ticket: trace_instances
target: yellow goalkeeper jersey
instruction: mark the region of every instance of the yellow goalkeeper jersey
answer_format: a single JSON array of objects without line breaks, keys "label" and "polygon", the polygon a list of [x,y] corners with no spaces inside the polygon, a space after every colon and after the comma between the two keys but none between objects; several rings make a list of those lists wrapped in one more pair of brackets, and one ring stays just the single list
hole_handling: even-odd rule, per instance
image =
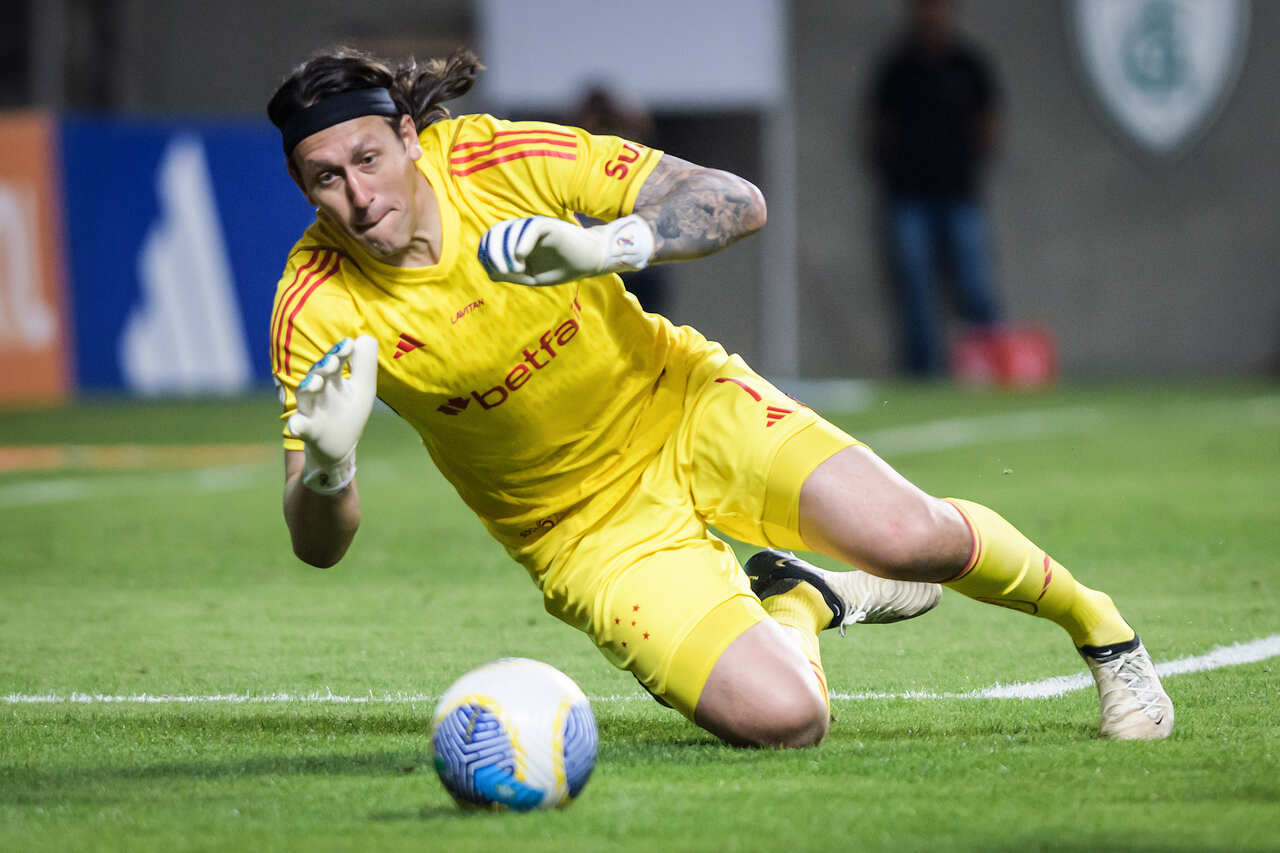
[{"label": "yellow goalkeeper jersey", "polygon": [[[390,267],[371,257],[322,214],[292,249],[276,292],[270,335],[272,365],[287,420],[295,408],[294,390],[310,366],[341,338],[370,333],[379,343],[378,396],[417,430],[436,465],[495,536],[517,558],[587,498],[629,481],[656,453],[680,413],[658,398],[665,368],[707,344],[697,333],[644,311],[613,274],[546,288],[490,281],[475,255],[481,235],[497,221],[537,214],[572,220],[575,212],[607,221],[630,213],[640,188],[661,153],[635,143],[554,124],[504,121],[484,114],[436,122],[420,134],[424,154],[417,164],[440,200],[443,238],[439,263],[427,268]],[[285,427],[284,448],[303,449]]]}]

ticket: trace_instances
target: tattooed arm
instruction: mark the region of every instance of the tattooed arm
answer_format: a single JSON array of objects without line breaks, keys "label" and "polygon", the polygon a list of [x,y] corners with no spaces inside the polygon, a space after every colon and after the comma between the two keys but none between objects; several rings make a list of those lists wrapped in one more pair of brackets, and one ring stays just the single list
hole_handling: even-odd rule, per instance
[{"label": "tattooed arm", "polygon": [[766,222],[766,206],[762,194],[751,182],[727,172],[698,166],[670,155],[664,154],[639,191],[633,212],[651,225],[656,240],[651,263],[692,259],[713,253],[759,230]]},{"label": "tattooed arm", "polygon": [[701,167],[664,154],[640,189],[632,214],[610,222],[584,228],[554,217],[538,215],[501,221],[490,227],[481,239],[476,255],[492,280],[534,286],[558,284],[603,273],[639,269],[650,263],[692,259],[711,254],[759,230],[765,224],[766,212],[763,196],[752,183],[727,172]]}]

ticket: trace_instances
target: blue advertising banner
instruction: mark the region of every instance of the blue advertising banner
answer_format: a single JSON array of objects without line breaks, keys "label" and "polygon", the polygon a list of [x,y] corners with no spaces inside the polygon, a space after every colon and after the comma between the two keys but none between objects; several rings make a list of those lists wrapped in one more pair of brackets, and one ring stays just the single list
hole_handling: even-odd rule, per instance
[{"label": "blue advertising banner", "polygon": [[230,394],[269,382],[268,329],[274,290],[288,251],[315,216],[287,174],[277,132],[265,122],[182,122],[70,117],[60,122],[68,267],[76,342],[78,386],[82,389],[124,389],[143,394]]}]

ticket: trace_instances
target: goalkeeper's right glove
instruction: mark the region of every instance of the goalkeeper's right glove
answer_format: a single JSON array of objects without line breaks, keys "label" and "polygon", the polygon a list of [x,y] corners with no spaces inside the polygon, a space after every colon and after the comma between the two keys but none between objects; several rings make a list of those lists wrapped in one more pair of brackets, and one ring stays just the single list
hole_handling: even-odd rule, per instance
[{"label": "goalkeeper's right glove", "polygon": [[[376,393],[377,371],[377,342],[372,336],[363,335],[355,339],[344,338],[310,368],[296,390],[297,411],[288,421],[288,430],[305,443],[305,458],[302,477],[305,487],[322,494],[334,494],[346,488],[355,477],[355,448],[370,414]],[[343,376],[343,367],[349,367],[350,377]]]}]

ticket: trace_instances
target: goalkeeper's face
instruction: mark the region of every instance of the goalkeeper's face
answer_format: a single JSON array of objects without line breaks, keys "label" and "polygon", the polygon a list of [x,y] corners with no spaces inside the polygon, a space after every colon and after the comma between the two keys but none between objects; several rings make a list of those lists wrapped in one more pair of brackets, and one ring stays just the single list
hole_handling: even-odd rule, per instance
[{"label": "goalkeeper's face", "polygon": [[382,116],[362,116],[327,128],[299,141],[290,160],[290,170],[309,201],[337,223],[373,256],[389,263],[399,263],[409,248],[423,218],[420,208],[426,195],[420,186],[425,180],[414,164],[422,153],[411,117],[402,115],[398,133]]}]

